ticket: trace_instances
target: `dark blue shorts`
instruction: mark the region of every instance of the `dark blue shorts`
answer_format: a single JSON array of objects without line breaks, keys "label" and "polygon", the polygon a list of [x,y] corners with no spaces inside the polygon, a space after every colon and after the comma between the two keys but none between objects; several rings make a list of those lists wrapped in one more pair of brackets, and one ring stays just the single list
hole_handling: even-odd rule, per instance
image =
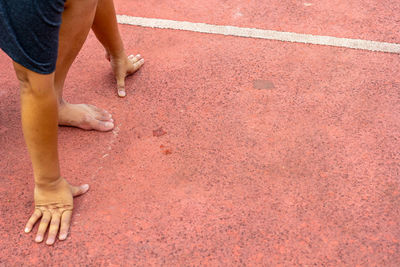
[{"label": "dark blue shorts", "polygon": [[59,32],[65,0],[0,0],[0,48],[6,52],[12,59],[21,65],[35,72],[43,74],[48,74],[54,72],[57,59]]}]

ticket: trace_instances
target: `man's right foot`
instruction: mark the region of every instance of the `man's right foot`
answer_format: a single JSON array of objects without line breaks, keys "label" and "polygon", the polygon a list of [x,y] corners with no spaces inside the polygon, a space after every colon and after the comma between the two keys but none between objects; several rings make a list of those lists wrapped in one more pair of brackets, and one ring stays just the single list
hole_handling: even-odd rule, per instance
[{"label": "man's right foot", "polygon": [[64,102],[61,104],[59,104],[59,125],[70,126],[80,128],[86,130],[109,131],[114,128],[114,122],[112,118],[111,114],[104,110],[96,107],[92,105],[84,104],[71,104]]}]

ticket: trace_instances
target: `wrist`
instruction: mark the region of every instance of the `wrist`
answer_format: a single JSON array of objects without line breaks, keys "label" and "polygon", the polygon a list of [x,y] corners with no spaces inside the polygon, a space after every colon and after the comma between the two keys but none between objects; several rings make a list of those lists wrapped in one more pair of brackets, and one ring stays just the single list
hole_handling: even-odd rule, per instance
[{"label": "wrist", "polygon": [[52,189],[57,187],[63,179],[61,176],[57,176],[55,177],[45,177],[35,178],[35,187],[41,189]]},{"label": "wrist", "polygon": [[111,58],[111,59],[116,60],[121,59],[125,59],[126,57],[126,55],[124,47],[123,46],[119,48],[109,49],[107,49],[107,52]]}]

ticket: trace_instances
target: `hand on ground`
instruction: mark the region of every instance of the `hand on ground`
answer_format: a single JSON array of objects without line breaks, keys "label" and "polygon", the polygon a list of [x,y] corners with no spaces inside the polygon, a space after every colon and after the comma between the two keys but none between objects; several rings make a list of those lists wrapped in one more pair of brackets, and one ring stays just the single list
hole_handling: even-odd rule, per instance
[{"label": "hand on ground", "polygon": [[64,178],[60,178],[56,183],[51,186],[43,187],[36,186],[34,192],[35,210],[25,227],[25,232],[30,233],[33,227],[41,218],[36,236],[35,241],[39,243],[43,241],[47,229],[49,229],[46,244],[53,245],[59,232],[59,240],[65,240],[67,237],[72,215],[73,207],[73,197],[81,195],[87,192],[89,188],[89,185],[71,186]]},{"label": "hand on ground", "polygon": [[125,78],[130,75],[131,75],[141,68],[144,63],[144,60],[139,53],[137,56],[132,55],[128,56],[123,52],[120,57],[112,57],[106,52],[106,58],[110,61],[112,69],[116,79],[117,83],[117,92],[120,97],[126,97],[125,82]]}]

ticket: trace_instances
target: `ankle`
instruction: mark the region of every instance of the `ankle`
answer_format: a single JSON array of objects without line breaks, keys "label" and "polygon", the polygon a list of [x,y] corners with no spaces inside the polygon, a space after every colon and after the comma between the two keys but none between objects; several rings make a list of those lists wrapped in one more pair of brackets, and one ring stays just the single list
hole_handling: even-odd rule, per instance
[{"label": "ankle", "polygon": [[56,100],[58,100],[58,103],[59,107],[64,106],[67,104],[69,104],[61,97],[60,97]]}]

